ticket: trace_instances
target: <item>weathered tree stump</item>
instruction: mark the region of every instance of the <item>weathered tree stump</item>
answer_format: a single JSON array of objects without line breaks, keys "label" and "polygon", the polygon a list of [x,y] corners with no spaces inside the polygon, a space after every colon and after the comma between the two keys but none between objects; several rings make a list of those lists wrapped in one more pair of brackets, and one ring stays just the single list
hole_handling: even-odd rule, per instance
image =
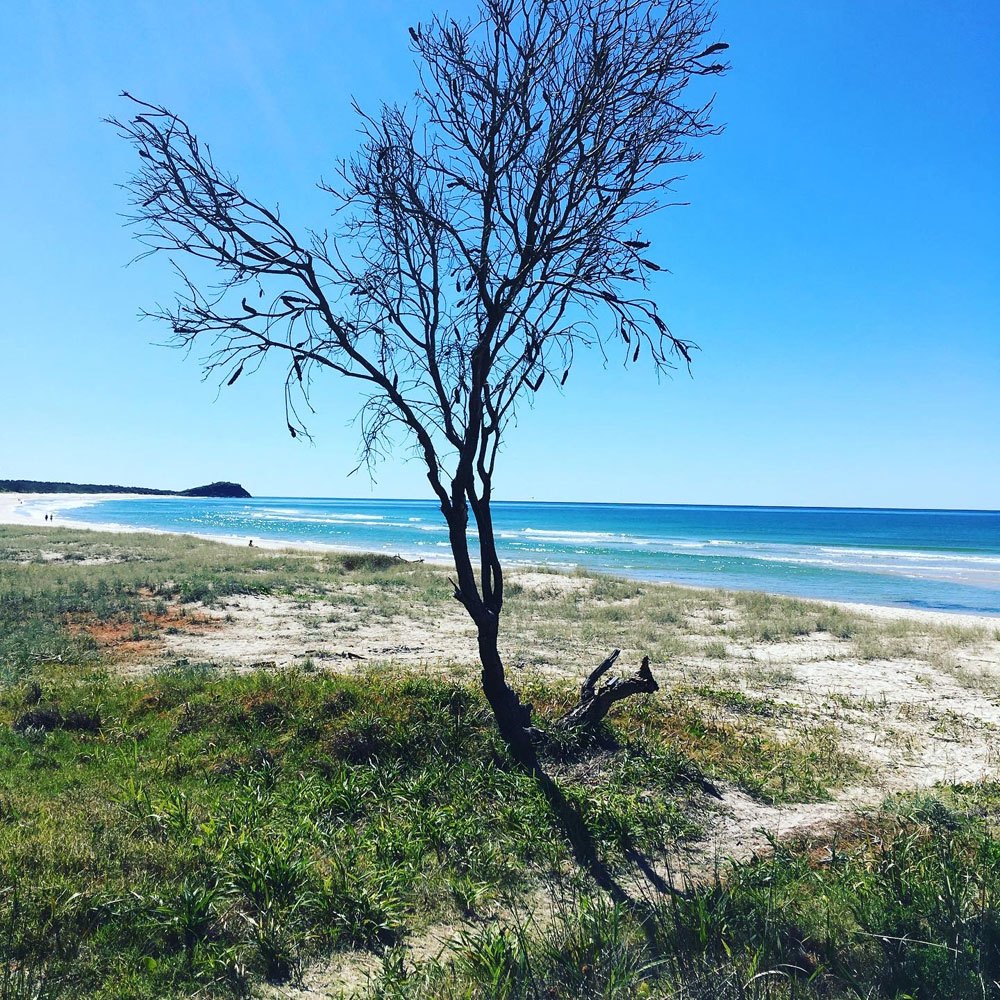
[{"label": "weathered tree stump", "polygon": [[655,692],[660,688],[650,669],[648,656],[644,657],[637,673],[629,677],[612,677],[598,687],[598,681],[614,664],[620,654],[620,649],[614,649],[609,655],[588,677],[581,689],[579,702],[556,722],[558,728],[592,727],[604,719],[613,704],[636,694]]}]

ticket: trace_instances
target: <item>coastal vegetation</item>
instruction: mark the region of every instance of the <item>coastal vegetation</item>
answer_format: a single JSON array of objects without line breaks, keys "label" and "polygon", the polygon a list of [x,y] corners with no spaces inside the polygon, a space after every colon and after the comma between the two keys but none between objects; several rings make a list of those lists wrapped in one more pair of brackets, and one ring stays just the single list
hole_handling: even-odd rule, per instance
[{"label": "coastal vegetation", "polygon": [[[444,570],[391,557],[238,548],[181,536],[108,534],[45,527],[0,527],[0,998],[241,996],[508,997],[960,998],[997,995],[1000,788],[987,781],[880,792],[862,812],[837,803],[846,789],[879,783],[875,763],[851,735],[853,713],[884,721],[879,705],[828,691],[819,707],[805,703],[788,667],[759,653],[822,640],[859,665],[896,654],[978,696],[989,684],[962,657],[995,655],[997,630],[879,621],[839,608],[755,594],[739,595],[534,571],[513,577],[507,599],[520,634],[550,629],[568,637],[571,659],[584,656],[593,634],[613,632],[626,652],[659,636],[661,696],[633,700],[593,732],[568,733],[550,725],[578,696],[570,677],[541,662],[521,665],[522,684],[543,733],[538,752],[561,797],[511,763],[477,683],[471,630],[450,658],[405,664],[393,653],[362,659],[327,641],[323,628],[380,627],[406,615],[412,635],[436,620],[449,586]],[[316,626],[293,663],[260,662],[247,655],[192,659],[176,644],[241,635],[241,603],[269,600]],[[755,817],[815,809],[825,819],[743,851],[733,839],[705,849],[736,807],[752,809],[743,832],[749,838]],[[949,740],[963,740],[968,723],[938,714]],[[740,677],[746,645],[756,650],[758,673]]]}]

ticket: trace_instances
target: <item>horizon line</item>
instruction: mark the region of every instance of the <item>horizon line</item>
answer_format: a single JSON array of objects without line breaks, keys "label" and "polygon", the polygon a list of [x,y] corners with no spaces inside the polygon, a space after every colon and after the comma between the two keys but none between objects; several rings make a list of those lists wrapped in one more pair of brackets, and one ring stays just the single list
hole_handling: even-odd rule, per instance
[{"label": "horizon line", "polygon": [[[699,508],[722,509],[802,510],[934,513],[977,513],[1000,514],[1000,508],[952,507],[895,507],[862,505],[784,504],[760,504],[738,503],[729,504],[682,502],[577,500],[537,500],[533,499],[492,499],[493,504],[518,504],[598,506]],[[314,500],[384,503],[430,503],[437,507],[438,501],[432,497],[301,496],[270,494],[255,495],[251,499]],[[230,499],[226,498],[189,498],[194,499]]]}]

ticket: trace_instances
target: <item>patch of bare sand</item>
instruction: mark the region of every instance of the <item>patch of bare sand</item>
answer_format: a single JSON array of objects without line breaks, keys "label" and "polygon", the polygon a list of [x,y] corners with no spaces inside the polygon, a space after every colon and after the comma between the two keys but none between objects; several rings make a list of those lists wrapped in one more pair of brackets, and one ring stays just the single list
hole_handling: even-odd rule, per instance
[{"label": "patch of bare sand", "polygon": [[[538,889],[519,897],[513,905],[510,900],[495,900],[474,917],[436,923],[406,937],[394,957],[402,962],[405,971],[410,972],[429,962],[445,961],[460,947],[463,940],[491,922],[499,921],[506,925],[530,923],[535,930],[551,926],[561,903],[555,893]],[[257,994],[263,1000],[354,1000],[369,995],[372,984],[378,979],[384,965],[379,956],[368,950],[348,949],[333,955],[328,959],[314,962],[304,969],[299,982],[287,984],[267,984],[259,988]]]},{"label": "patch of bare sand", "polygon": [[[699,877],[713,871],[722,859],[743,860],[768,849],[771,838],[821,834],[851,814],[879,806],[890,794],[929,788],[939,783],[973,782],[996,777],[1000,744],[1000,707],[996,695],[1000,664],[995,646],[964,657],[979,664],[976,675],[950,664],[935,665],[934,658],[861,659],[853,654],[850,641],[814,636],[788,643],[753,645],[743,662],[745,691],[796,707],[798,719],[835,725],[842,747],[866,765],[865,781],[836,791],[829,802],[769,806],[732,787],[724,787],[723,801],[703,816],[706,835],[702,841],[682,847],[672,866],[674,878]],[[727,678],[740,674],[740,663],[726,665]],[[774,665],[781,665],[780,682],[769,683]]]},{"label": "patch of bare sand", "polygon": [[522,588],[533,593],[544,592],[563,595],[576,593],[581,594],[588,592],[592,586],[592,580],[586,577],[566,574],[526,571],[519,570],[509,574],[510,580]]},{"label": "patch of bare sand", "polygon": [[164,637],[168,656],[213,663],[236,670],[250,670],[265,664],[278,668],[299,665],[309,660],[318,666],[334,669],[363,662],[387,662],[406,667],[426,666],[441,667],[471,662],[475,655],[475,631],[463,609],[446,606],[434,618],[375,614],[366,608],[332,607],[321,601],[303,602],[281,597],[250,595],[227,599],[218,606],[198,609],[200,614],[212,617],[220,627],[208,634],[180,633]]},{"label": "patch of bare sand", "polygon": [[368,991],[370,982],[375,978],[382,965],[380,958],[370,951],[348,950],[333,956],[329,961],[315,962],[304,970],[298,982],[286,984],[264,984],[255,994],[263,1000],[337,1000],[364,996]]},{"label": "patch of bare sand", "polygon": [[[165,637],[167,656],[212,663],[242,671],[266,664],[279,668],[303,663],[307,660],[331,669],[363,662],[385,662],[410,667],[450,668],[466,665],[476,671],[476,630],[458,602],[446,602],[430,611],[426,607],[414,608],[412,614],[388,614],[380,612],[376,601],[367,602],[364,588],[357,588],[358,605],[330,604],[320,599],[305,601],[270,595],[247,595],[228,598],[211,607],[198,607],[198,614],[213,618],[221,626],[210,634],[190,634],[183,632]],[[592,583],[587,578],[537,572],[509,573],[510,581],[531,592],[552,594],[585,593]],[[576,677],[588,660],[570,656],[557,673]]]}]

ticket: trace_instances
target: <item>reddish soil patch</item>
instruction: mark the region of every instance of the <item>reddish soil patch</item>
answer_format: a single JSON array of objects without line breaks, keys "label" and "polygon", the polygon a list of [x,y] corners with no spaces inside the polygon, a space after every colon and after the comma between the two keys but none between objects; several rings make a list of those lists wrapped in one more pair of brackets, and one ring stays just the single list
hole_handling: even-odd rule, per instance
[{"label": "reddish soil patch", "polygon": [[170,605],[162,614],[152,610],[143,610],[138,621],[125,614],[110,620],[103,621],[76,615],[68,615],[64,626],[74,636],[89,636],[99,649],[130,657],[139,654],[147,654],[163,643],[167,631],[197,634],[203,634],[221,627],[220,621],[201,615],[190,613],[179,605]]}]

